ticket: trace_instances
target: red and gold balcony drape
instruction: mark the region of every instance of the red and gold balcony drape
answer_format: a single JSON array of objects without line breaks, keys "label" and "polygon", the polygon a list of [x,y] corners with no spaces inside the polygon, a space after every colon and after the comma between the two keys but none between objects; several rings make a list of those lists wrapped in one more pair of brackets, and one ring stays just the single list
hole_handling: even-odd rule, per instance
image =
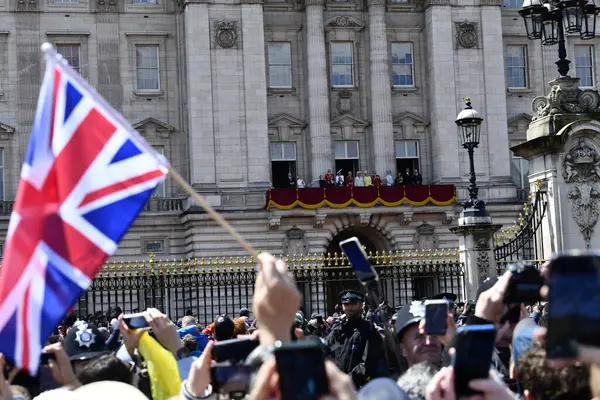
[{"label": "red and gold balcony drape", "polygon": [[315,209],[325,206],[333,208],[344,208],[352,205],[363,208],[378,206],[394,207],[402,205],[423,206],[430,204],[441,206],[453,204],[456,200],[456,191],[454,185],[406,185],[408,186],[355,187],[304,188],[300,189],[289,188],[269,190],[266,195],[266,205],[267,211],[272,207],[282,210],[288,210],[297,207],[308,209]]}]

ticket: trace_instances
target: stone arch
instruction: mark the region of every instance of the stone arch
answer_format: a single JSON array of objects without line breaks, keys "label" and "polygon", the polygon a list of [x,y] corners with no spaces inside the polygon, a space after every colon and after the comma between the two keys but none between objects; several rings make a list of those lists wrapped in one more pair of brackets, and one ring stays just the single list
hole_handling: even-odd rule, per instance
[{"label": "stone arch", "polygon": [[386,220],[380,215],[373,215],[366,212],[358,215],[352,215],[342,216],[336,219],[329,230],[330,236],[327,242],[326,248],[324,249],[325,253],[331,252],[333,253],[332,249],[337,248],[337,253],[340,253],[339,246],[335,243],[353,236],[357,236],[362,243],[361,237],[366,239],[364,245],[371,251],[387,252],[398,250],[398,244],[393,235],[391,228]]}]

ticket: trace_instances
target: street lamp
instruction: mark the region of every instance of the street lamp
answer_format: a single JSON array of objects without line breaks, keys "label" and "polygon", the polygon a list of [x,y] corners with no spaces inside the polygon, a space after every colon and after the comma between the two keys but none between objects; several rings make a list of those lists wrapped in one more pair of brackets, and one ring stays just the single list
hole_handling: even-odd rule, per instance
[{"label": "street lamp", "polygon": [[596,6],[594,0],[524,0],[522,8],[519,13],[523,18],[525,25],[528,39],[541,39],[543,45],[559,45],[558,53],[559,59],[556,63],[560,77],[568,76],[570,62],[567,58],[565,43],[565,33],[573,34],[578,33],[581,39],[587,40],[595,37],[596,19],[600,11],[600,7]]},{"label": "street lamp", "polygon": [[468,189],[469,193],[469,200],[463,203],[463,207],[462,216],[467,217],[487,217],[485,201],[478,199],[478,188],[476,183],[476,179],[474,163],[474,149],[478,147],[480,140],[481,125],[483,121],[478,112],[472,108],[470,96],[465,98],[466,105],[465,109],[460,112],[456,118],[455,122],[458,127],[459,136],[463,148],[467,149],[469,157],[470,173],[469,185]]}]

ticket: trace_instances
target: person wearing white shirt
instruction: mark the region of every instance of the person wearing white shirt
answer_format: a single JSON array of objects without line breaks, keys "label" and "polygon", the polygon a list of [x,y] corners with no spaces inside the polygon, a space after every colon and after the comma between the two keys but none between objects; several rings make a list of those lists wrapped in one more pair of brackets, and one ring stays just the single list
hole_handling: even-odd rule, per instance
[{"label": "person wearing white shirt", "polygon": [[390,170],[388,170],[386,176],[386,186],[393,186],[394,182],[394,178],[393,178]]},{"label": "person wearing white shirt", "polygon": [[362,172],[359,171],[357,175],[354,180],[354,185],[357,187],[361,187],[365,186],[365,185]]},{"label": "person wearing white shirt", "polygon": [[344,186],[344,176],[342,175],[341,171],[342,170],[338,171],[336,178],[336,186]]},{"label": "person wearing white shirt", "polygon": [[303,188],[305,187],[305,183],[303,179],[299,176],[297,180],[297,188]]}]

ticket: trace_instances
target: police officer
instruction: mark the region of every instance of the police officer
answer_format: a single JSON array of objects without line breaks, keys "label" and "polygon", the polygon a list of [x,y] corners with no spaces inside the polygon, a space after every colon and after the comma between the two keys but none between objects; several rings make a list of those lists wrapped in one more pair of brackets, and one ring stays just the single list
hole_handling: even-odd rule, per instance
[{"label": "police officer", "polygon": [[345,315],[333,326],[325,341],[330,355],[341,370],[351,376],[357,388],[362,386],[372,379],[387,375],[387,366],[383,351],[383,343],[382,338],[373,325],[362,318],[364,295],[360,292],[353,290],[345,290],[340,293],[342,307]]}]

